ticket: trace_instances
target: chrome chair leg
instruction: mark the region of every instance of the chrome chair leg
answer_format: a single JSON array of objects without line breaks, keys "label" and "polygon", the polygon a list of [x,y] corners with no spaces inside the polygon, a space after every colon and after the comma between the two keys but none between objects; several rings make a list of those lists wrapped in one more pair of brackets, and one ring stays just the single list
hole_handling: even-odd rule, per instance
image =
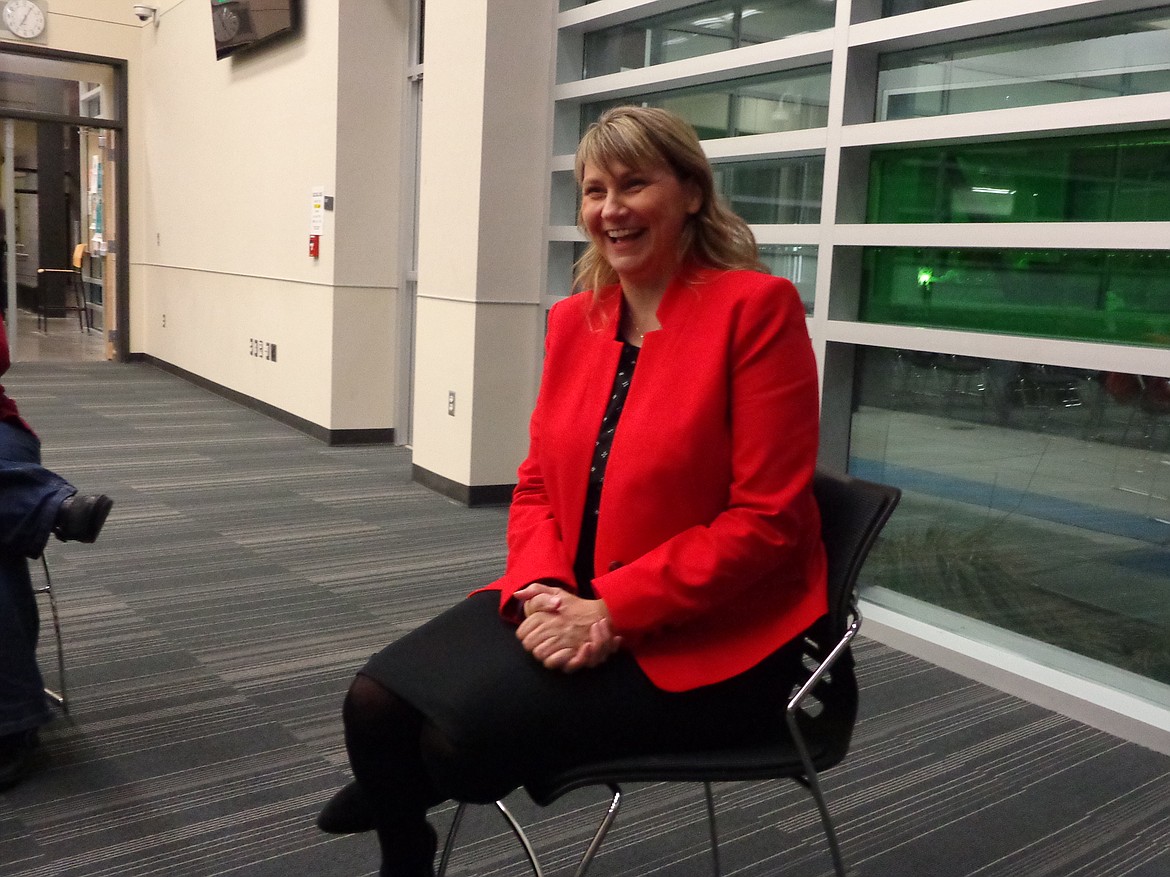
[{"label": "chrome chair leg", "polygon": [[524,849],[534,873],[535,877],[543,877],[543,873],[532,844],[521,826],[502,801],[498,800],[494,804],[507,822]]},{"label": "chrome chair leg", "polygon": [[437,877],[445,877],[446,872],[451,852],[454,844],[454,840],[463,817],[467,805],[461,801],[457,807],[454,815],[453,820],[446,837],[437,873]]},{"label": "chrome chair leg", "polygon": [[[523,848],[531,866],[535,877],[545,877],[541,868],[533,846],[520,824],[502,801],[496,801],[495,806],[504,818]],[[456,809],[451,826],[447,834],[436,877],[445,877],[456,834],[463,818],[467,804],[461,801]]]},{"label": "chrome chair leg", "polygon": [[63,639],[57,605],[53,591],[51,577],[47,560],[42,553],[41,558],[46,584],[32,588],[35,594],[42,594],[48,597],[53,630],[55,636],[58,670],[59,690],[54,690],[46,686],[44,690],[47,697],[68,714],[69,710],[67,694]]},{"label": "chrome chair leg", "polygon": [[611,783],[607,784],[612,794],[611,801],[606,813],[575,872],[575,877],[583,877],[600,847],[609,829],[615,820],[621,805],[622,793],[618,785]]},{"label": "chrome chair leg", "polygon": [[707,810],[713,865],[714,877],[721,877],[721,868],[715,809],[713,797],[712,784],[704,781],[704,787]]},{"label": "chrome chair leg", "polygon": [[805,768],[805,776],[797,779],[810,793],[814,799],[820,816],[837,877],[848,877],[839,847],[835,829],[819,780],[818,774],[813,764],[803,737],[790,713],[789,724],[794,742]]}]

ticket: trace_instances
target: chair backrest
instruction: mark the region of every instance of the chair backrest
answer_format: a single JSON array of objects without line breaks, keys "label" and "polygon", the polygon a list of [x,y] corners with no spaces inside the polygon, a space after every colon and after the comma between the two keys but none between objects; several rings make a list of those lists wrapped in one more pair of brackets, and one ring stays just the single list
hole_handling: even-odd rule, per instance
[{"label": "chair backrest", "polygon": [[814,493],[820,510],[822,534],[828,561],[829,626],[838,635],[844,630],[854,602],[858,575],[878,535],[888,520],[900,498],[902,492],[898,488],[818,468],[814,482]]},{"label": "chair backrest", "polygon": [[[901,492],[897,488],[819,469],[814,479],[814,492],[822,519],[822,533],[828,564],[829,613],[813,626],[804,636],[805,666],[810,672],[839,647],[856,612],[856,590],[858,575],[870,550],[898,502]],[[859,694],[851,649],[847,646],[838,655],[831,669],[816,682],[794,718],[804,729],[812,760],[818,770],[837,764],[848,751],[857,714]]]}]

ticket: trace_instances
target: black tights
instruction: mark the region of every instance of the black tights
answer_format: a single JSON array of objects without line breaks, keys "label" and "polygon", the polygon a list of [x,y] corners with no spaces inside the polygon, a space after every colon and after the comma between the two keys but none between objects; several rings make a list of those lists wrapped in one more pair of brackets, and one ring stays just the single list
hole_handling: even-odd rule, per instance
[{"label": "black tights", "polygon": [[382,877],[412,877],[432,874],[435,836],[426,821],[426,810],[450,798],[487,803],[502,797],[519,783],[507,777],[507,771],[490,768],[491,761],[459,749],[411,705],[372,678],[359,674],[351,685],[343,707],[346,744],[353,773],[371,807],[382,854]]}]

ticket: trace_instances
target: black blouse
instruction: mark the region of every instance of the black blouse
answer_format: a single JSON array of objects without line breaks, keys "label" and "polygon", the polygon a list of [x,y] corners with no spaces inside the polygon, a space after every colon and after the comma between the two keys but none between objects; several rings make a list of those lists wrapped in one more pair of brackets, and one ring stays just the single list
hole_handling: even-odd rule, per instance
[{"label": "black blouse", "polygon": [[590,600],[594,597],[591,581],[593,577],[593,560],[602,486],[616,428],[627,398],[640,348],[625,341],[621,354],[610,398],[601,424],[592,459],[579,543],[574,569],[579,595]]}]

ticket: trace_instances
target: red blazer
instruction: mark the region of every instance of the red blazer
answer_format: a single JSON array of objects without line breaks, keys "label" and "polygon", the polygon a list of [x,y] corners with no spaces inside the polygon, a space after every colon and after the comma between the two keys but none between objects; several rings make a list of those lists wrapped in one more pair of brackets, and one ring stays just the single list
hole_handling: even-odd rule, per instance
[{"label": "red blazer", "polygon": [[[811,490],[818,445],[818,401],[816,367],[801,303],[791,282],[755,272],[702,270],[671,283],[657,312],[662,329],[646,334],[608,461],[598,522],[593,587],[606,604],[614,627],[650,679],[663,690],[681,691],[727,679],[753,666],[826,612],[825,565],[818,510]],[[505,575],[488,587],[500,588],[502,609],[515,591],[536,580],[557,580],[574,589],[573,567],[583,515],[589,466],[622,347],[617,335],[620,292],[612,286],[595,305],[587,292],[558,303],[550,312],[543,377],[530,428],[530,451],[519,470],[508,526],[508,559]]]}]

